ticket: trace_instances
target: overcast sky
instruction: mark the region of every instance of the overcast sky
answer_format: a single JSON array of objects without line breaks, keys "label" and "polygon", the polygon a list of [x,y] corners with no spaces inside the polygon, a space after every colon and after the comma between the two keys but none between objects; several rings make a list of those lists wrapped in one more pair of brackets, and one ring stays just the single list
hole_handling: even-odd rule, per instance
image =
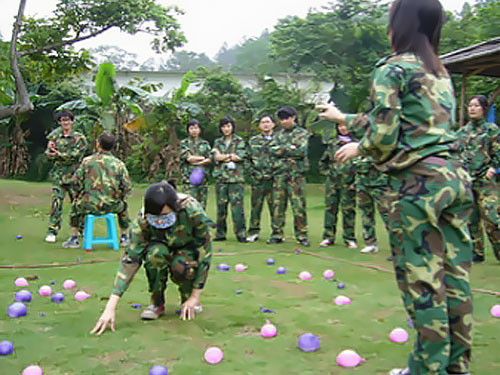
[{"label": "overcast sky", "polygon": [[[225,42],[230,46],[237,44],[249,37],[258,37],[265,28],[272,30],[278,19],[291,15],[305,16],[310,8],[318,8],[329,3],[328,0],[183,0],[158,0],[162,5],[177,4],[185,11],[185,15],[178,18],[188,41],[184,49],[200,53],[205,52],[208,56],[213,57]],[[118,46],[130,52],[137,53],[139,63],[154,55],[149,45],[150,38],[145,35],[138,35],[132,36],[111,30],[95,38],[76,44],[77,48],[88,48],[105,44]],[[4,40],[10,40],[11,26],[18,9],[18,0],[2,0],[2,11],[0,15],[0,32]],[[25,15],[48,16],[55,8],[57,0],[27,0]],[[440,0],[446,10],[459,11],[466,0]]]}]

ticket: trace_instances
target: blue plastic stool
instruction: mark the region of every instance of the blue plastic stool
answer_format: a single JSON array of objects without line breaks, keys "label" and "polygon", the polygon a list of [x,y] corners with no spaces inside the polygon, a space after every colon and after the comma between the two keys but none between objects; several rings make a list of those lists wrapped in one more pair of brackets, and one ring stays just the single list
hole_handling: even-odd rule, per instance
[{"label": "blue plastic stool", "polygon": [[[88,251],[93,249],[93,245],[107,245],[115,251],[119,251],[118,233],[115,221],[115,214],[111,213],[109,214],[101,215],[97,215],[87,214],[85,220],[84,234],[83,243],[83,249]],[[107,229],[107,237],[94,237],[93,233],[94,231],[94,220],[101,218],[106,219]]]}]

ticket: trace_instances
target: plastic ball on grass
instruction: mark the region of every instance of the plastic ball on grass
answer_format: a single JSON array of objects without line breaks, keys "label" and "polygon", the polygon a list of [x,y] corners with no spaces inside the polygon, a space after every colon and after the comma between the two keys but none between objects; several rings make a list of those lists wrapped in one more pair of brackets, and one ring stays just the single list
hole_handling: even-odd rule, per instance
[{"label": "plastic ball on grass", "polygon": [[15,285],[18,287],[28,287],[29,285],[28,281],[24,278],[22,277],[20,277],[15,280]]},{"label": "plastic ball on grass", "polygon": [[66,299],[65,298],[64,294],[60,293],[56,293],[52,295],[51,300],[53,302],[62,302]]},{"label": "plastic ball on grass", "polygon": [[273,265],[275,264],[275,260],[272,258],[270,258],[266,260],[266,264],[269,265]]},{"label": "plastic ball on grass", "polygon": [[222,263],[218,265],[217,266],[217,270],[222,271],[228,271],[230,270],[230,266],[228,264]]},{"label": "plastic ball on grass", "polygon": [[245,270],[249,267],[243,264],[238,264],[236,265],[235,266],[235,271],[240,272],[247,271]]},{"label": "plastic ball on grass", "polygon": [[338,295],[334,300],[337,305],[346,305],[351,304],[351,299],[348,297],[342,295]]},{"label": "plastic ball on grass", "polygon": [[334,271],[330,269],[328,269],[324,271],[323,275],[324,279],[329,280],[333,279],[335,275]]},{"label": "plastic ball on grass", "polygon": [[408,341],[408,336],[409,338],[408,332],[402,328],[396,328],[391,331],[391,332],[389,337],[392,342],[397,343],[404,343]]},{"label": "plastic ball on grass", "polygon": [[497,304],[493,306],[490,311],[491,315],[496,318],[500,318],[500,304]]},{"label": "plastic ball on grass", "polygon": [[46,285],[45,285],[41,287],[40,286],[39,293],[42,296],[48,296],[52,294],[52,290],[50,286]]},{"label": "plastic ball on grass", "polygon": [[22,317],[27,315],[27,311],[28,311],[27,307],[21,302],[16,302],[9,305],[8,309],[8,313],[9,317],[13,318],[17,318]]},{"label": "plastic ball on grass", "polygon": [[16,301],[21,302],[30,302],[32,299],[32,295],[30,291],[24,289],[17,292],[16,293],[15,297]]},{"label": "plastic ball on grass", "polygon": [[168,371],[165,367],[157,365],[157,366],[152,367],[149,372],[149,375],[168,375]]},{"label": "plastic ball on grass", "polygon": [[286,268],[281,266],[282,267],[278,267],[276,270],[276,273],[279,274],[286,274],[287,270]]},{"label": "plastic ball on grass", "polygon": [[16,234],[16,239],[19,240],[23,238],[24,237],[20,234],[18,234],[17,236]]},{"label": "plastic ball on grass", "polygon": [[223,357],[223,353],[221,349],[217,347],[210,347],[212,348],[208,348],[205,352],[204,357],[207,363],[212,364],[216,364],[222,361]]},{"label": "plastic ball on grass", "polygon": [[299,279],[303,280],[304,281],[311,280],[312,278],[312,274],[310,272],[306,271],[302,271],[299,275]]},{"label": "plastic ball on grass", "polygon": [[0,344],[0,355],[3,356],[9,355],[13,353],[14,349],[14,346],[12,342],[8,341],[1,341]]},{"label": "plastic ball on grass", "polygon": [[267,320],[265,325],[261,327],[261,336],[265,338],[270,338],[275,337],[277,333],[277,329],[275,325],[274,325],[268,320]]},{"label": "plastic ball on grass", "polygon": [[80,291],[75,294],[75,300],[80,302],[85,300],[91,296],[84,291]]},{"label": "plastic ball on grass", "polygon": [[43,375],[43,371],[42,368],[36,365],[32,365],[27,367],[23,370],[22,375]]},{"label": "plastic ball on grass", "polygon": [[300,336],[298,340],[298,346],[300,350],[308,352],[315,351],[319,349],[319,341],[318,337],[311,333],[305,333]]},{"label": "plastic ball on grass", "polygon": [[340,289],[345,289],[346,286],[345,283],[339,282],[341,283],[337,283],[337,288]]},{"label": "plastic ball on grass", "polygon": [[202,183],[205,174],[202,168],[196,168],[190,173],[189,177],[189,181],[191,185],[196,186],[200,185]]},{"label": "plastic ball on grass", "polygon": [[63,281],[63,288],[66,289],[72,289],[76,286],[76,282],[70,279]]},{"label": "plastic ball on grass", "polygon": [[344,367],[355,367],[359,365],[363,360],[355,351],[351,350],[343,350],[337,357],[336,359],[339,366]]}]

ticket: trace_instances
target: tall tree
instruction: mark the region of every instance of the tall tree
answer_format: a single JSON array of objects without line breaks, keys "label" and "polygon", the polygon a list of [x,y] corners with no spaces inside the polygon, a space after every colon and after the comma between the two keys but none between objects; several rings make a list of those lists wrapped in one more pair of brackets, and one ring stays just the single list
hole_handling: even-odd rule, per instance
[{"label": "tall tree", "polygon": [[216,64],[204,53],[199,54],[191,51],[179,51],[174,53],[166,63],[160,66],[160,70],[167,70],[183,71],[185,72],[190,71],[194,71],[200,66],[208,68],[213,68]]}]

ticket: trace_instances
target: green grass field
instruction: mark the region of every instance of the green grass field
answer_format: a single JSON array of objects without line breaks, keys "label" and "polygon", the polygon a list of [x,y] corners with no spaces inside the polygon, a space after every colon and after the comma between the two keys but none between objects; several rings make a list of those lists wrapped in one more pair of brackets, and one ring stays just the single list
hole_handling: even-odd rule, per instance
[{"label": "green grass field", "polygon": [[[44,243],[50,198],[50,184],[0,180],[0,265],[53,265],[70,264],[63,267],[0,269],[0,340],[11,340],[15,346],[14,354],[0,358],[0,375],[20,374],[23,368],[31,364],[41,365],[45,375],[80,374],[115,374],[146,375],[154,365],[165,365],[171,374],[250,374],[254,375],[309,374],[353,374],[362,375],[387,374],[392,367],[404,367],[415,336],[411,328],[409,343],[392,344],[387,337],[395,327],[408,328],[406,315],[401,304],[391,265],[385,258],[389,255],[387,236],[378,222],[380,254],[362,255],[356,250],[346,249],[341,241],[334,247],[319,249],[323,223],[323,186],[309,185],[307,201],[311,248],[296,255],[291,212],[287,216],[286,243],[278,245],[265,245],[270,232],[267,208],[264,212],[261,239],[253,244],[238,244],[230,227],[227,243],[214,243],[213,265],[202,299],[204,311],[192,322],[180,321],[175,314],[179,301],[175,286],[170,283],[167,296],[167,315],[157,321],[141,321],[132,304],[148,305],[149,299],[144,272],[140,270],[130,288],[121,300],[117,314],[116,332],[97,337],[89,334],[104,307],[110,293],[120,254],[101,246],[93,253],[60,247],[69,234],[67,203],[63,227],[56,244]],[[473,267],[472,284],[474,292],[475,323],[472,374],[498,375],[500,371],[498,350],[500,319],[491,318],[489,311],[500,299],[484,290],[499,291],[499,265],[488,248],[486,263]],[[27,317],[11,320],[7,314],[7,306],[13,302],[16,289],[13,281],[18,277],[34,277],[28,289],[34,294]],[[62,282],[69,278],[75,280],[78,288],[92,294],[86,302],[75,302],[72,292],[64,291],[67,301],[57,304],[37,294],[39,287],[54,281],[53,291],[62,291]],[[355,369],[342,369],[336,365],[336,356],[344,349],[354,349],[367,360]],[[307,332],[315,333],[320,339],[320,351],[308,353],[302,352],[297,348],[297,336]],[[217,365],[207,365],[203,359],[204,350],[211,346],[219,346],[224,352],[224,361]],[[275,339],[262,339],[258,333],[268,318],[279,328]],[[145,186],[136,186],[130,204],[131,217],[139,210]],[[335,271],[337,280],[347,283],[344,291],[337,290],[335,282],[322,280],[322,272],[329,267]],[[276,258],[276,266],[282,265],[288,268],[287,275],[276,275],[274,266],[267,266],[265,260],[270,257]],[[348,295],[354,302],[346,306],[336,306],[331,299],[340,294]],[[311,281],[300,281],[296,275],[305,269],[314,274]],[[209,198],[209,216],[216,217],[213,189]],[[223,262],[232,265],[231,272],[216,271],[216,265]],[[246,272],[233,272],[237,262],[249,265]],[[357,217],[357,237],[362,246],[359,217]],[[259,308],[273,309],[275,313],[262,313]],[[108,262],[86,264],[90,260],[103,260]],[[24,236],[16,241],[17,233]]]}]

